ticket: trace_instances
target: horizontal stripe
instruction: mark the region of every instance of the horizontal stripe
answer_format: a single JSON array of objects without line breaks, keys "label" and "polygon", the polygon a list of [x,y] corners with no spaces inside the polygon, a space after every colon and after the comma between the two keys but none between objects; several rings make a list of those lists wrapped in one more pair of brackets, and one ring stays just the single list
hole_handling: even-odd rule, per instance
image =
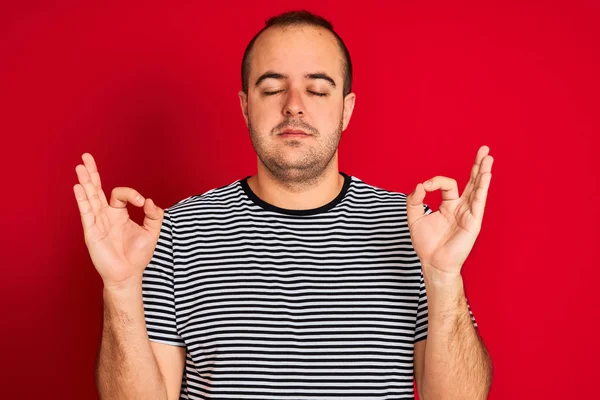
[{"label": "horizontal stripe", "polygon": [[413,399],[414,342],[427,338],[427,296],[419,258],[413,249],[406,214],[406,195],[373,187],[356,178],[343,174],[345,182],[342,192],[328,204],[313,210],[285,210],[274,207],[256,198],[244,179],[185,199],[167,209],[153,258],[144,272],[143,296],[147,330],[150,340],[186,348],[186,362],[180,399],[297,399]]}]

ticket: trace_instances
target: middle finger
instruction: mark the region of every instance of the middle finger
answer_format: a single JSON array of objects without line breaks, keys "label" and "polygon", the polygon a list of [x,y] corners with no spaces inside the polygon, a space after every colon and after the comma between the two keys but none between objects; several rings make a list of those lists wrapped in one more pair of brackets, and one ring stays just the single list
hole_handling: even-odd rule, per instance
[{"label": "middle finger", "polygon": [[99,173],[94,159],[92,155],[88,153],[84,153],[82,156],[82,159],[90,177],[91,181],[95,188],[101,202],[102,206],[107,206],[108,202],[104,193],[101,186],[101,182]]},{"label": "middle finger", "polygon": [[476,157],[475,161],[471,169],[470,176],[469,180],[463,192],[463,196],[466,196],[470,198],[471,193],[475,189],[476,183],[478,177],[481,164],[484,158],[489,152],[489,146],[481,146],[478,151]]},{"label": "middle finger", "polygon": [[102,208],[102,204],[100,198],[96,189],[92,182],[89,174],[87,168],[83,165],[80,164],[76,166],[76,171],[78,178],[79,182],[83,187],[85,191],[86,195],[91,207],[93,213],[96,215],[99,213]]}]

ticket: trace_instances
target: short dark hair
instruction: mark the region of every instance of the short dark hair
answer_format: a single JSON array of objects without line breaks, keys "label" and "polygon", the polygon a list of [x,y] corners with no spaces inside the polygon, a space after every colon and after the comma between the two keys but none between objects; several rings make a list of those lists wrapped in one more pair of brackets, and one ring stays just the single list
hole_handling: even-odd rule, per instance
[{"label": "short dark hair", "polygon": [[334,31],[333,26],[329,21],[322,17],[305,10],[287,12],[270,18],[265,22],[265,26],[252,38],[245,50],[242,62],[241,74],[242,80],[242,89],[244,93],[248,94],[250,63],[250,56],[255,42],[262,32],[271,27],[286,27],[294,25],[304,25],[320,27],[324,28],[332,33],[335,37],[342,53],[344,60],[343,70],[344,74],[343,95],[345,96],[351,92],[352,78],[352,65],[349,51],[340,36]]}]

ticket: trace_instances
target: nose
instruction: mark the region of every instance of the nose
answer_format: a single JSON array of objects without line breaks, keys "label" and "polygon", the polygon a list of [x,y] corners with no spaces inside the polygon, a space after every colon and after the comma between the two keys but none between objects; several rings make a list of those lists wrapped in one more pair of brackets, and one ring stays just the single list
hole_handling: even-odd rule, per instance
[{"label": "nose", "polygon": [[298,90],[290,89],[287,94],[287,95],[282,112],[283,111],[284,116],[288,117],[292,117],[303,116],[305,112],[304,104],[303,103],[300,92]]}]

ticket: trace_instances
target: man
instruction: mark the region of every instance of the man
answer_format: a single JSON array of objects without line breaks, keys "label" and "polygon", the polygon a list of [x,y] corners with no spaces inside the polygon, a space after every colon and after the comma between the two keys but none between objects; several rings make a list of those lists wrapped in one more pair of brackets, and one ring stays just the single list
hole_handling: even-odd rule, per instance
[{"label": "man", "polygon": [[[356,99],[351,90],[352,68],[347,48],[326,20],[307,12],[291,12],[271,19],[249,44],[243,59],[240,105],[257,155],[258,174],[181,201],[164,211],[132,188],[114,188],[109,204],[102,190],[95,162],[87,152],[76,169],[80,183],[74,186],[90,256],[104,283],[104,326],[98,369],[98,388],[103,399],[413,399],[413,378],[422,399],[482,399],[487,397],[491,380],[491,360],[478,334],[466,300],[460,272],[480,230],[493,161],[486,146],[479,148],[468,185],[460,197],[455,180],[440,175],[418,185],[409,196],[376,188],[338,171],[337,150],[341,135],[349,123]],[[423,203],[426,192],[442,190],[443,203],[433,214]],[[143,208],[146,215],[142,227],[128,219],[127,202]]]}]

